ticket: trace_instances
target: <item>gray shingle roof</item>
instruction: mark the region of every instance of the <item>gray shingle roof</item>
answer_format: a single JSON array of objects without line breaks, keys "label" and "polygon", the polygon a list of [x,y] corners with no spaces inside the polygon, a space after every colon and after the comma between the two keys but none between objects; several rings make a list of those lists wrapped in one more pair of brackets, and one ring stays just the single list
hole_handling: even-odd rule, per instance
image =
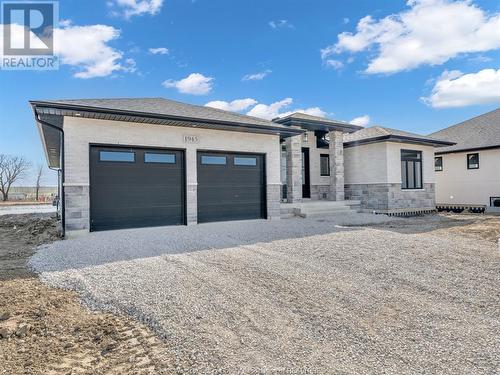
[{"label": "gray shingle roof", "polygon": [[328,131],[333,130],[340,130],[344,132],[353,132],[362,128],[362,127],[343,121],[336,120],[302,113],[296,112],[287,116],[279,118],[273,119],[273,122],[282,124],[290,126],[297,126],[303,129],[312,130],[324,130]]},{"label": "gray shingle roof", "polygon": [[465,121],[431,134],[429,136],[448,139],[456,143],[456,145],[440,149],[439,152],[449,152],[462,150],[486,148],[500,146],[500,108]]},{"label": "gray shingle roof", "polygon": [[372,126],[374,127],[365,128],[349,134],[344,135],[344,143],[357,142],[363,142],[380,139],[380,140],[399,139],[403,139],[412,140],[416,142],[438,145],[449,144],[448,140],[441,139],[436,137],[425,136],[418,134],[395,129],[387,128],[379,126]]},{"label": "gray shingle roof", "polygon": [[296,112],[289,115],[278,119],[283,120],[288,118],[295,119],[299,119],[312,121],[316,121],[326,123],[337,124],[352,125],[354,125],[347,122],[338,120],[330,119],[322,117],[310,115],[304,113]]},{"label": "gray shingle roof", "polygon": [[119,111],[130,111],[139,113],[182,117],[203,120],[223,121],[243,124],[279,127],[280,125],[266,120],[254,117],[203,106],[189,104],[162,98],[120,98],[118,99],[87,99],[65,100],[55,100],[43,101],[43,103],[69,105],[83,107],[89,107]]}]

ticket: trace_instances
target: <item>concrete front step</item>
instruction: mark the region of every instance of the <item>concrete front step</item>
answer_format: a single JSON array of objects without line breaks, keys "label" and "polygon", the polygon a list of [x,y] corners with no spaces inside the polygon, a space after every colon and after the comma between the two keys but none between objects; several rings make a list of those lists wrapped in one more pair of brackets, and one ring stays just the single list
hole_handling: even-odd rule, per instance
[{"label": "concrete front step", "polygon": [[359,212],[360,206],[360,201],[328,201],[324,200],[320,201],[307,201],[297,203],[285,203],[281,205],[280,213],[282,218],[288,218],[296,216],[301,217],[316,217],[349,214]]}]

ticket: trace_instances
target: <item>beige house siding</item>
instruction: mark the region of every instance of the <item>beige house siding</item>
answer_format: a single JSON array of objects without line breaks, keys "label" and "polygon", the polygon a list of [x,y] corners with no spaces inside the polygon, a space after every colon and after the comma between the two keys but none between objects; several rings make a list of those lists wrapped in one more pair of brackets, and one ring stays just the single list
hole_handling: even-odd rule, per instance
[{"label": "beige house siding", "polygon": [[[422,210],[426,211],[435,209],[434,147],[406,143],[386,142],[381,142],[344,148],[345,166],[345,185],[346,199],[360,200],[362,208],[367,211],[375,211],[387,213],[404,211],[411,212]],[[423,188],[407,190],[401,188],[402,177],[401,172],[401,149],[422,151]]]},{"label": "beige house siding", "polygon": [[[490,202],[490,197],[500,196],[500,148],[496,149],[452,153],[440,155],[443,159],[443,171],[436,172],[436,202],[442,204],[470,204],[485,205],[489,206]],[[467,154],[479,152],[479,169],[467,169]]]}]

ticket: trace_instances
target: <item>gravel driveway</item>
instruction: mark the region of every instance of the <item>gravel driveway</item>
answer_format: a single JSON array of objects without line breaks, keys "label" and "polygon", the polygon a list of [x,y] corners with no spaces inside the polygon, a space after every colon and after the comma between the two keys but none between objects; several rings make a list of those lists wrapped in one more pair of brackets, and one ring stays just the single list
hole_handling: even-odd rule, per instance
[{"label": "gravel driveway", "polygon": [[[206,224],[193,227],[161,228],[95,233],[79,239],[60,242],[41,248],[31,261],[48,284],[78,290],[88,306],[130,314],[153,327],[175,354],[178,373],[271,373],[301,374],[364,373],[462,373],[500,373],[500,258],[496,245],[492,242],[449,234],[423,231],[416,224],[414,233],[408,229],[412,219],[398,219],[406,225],[405,233],[398,233],[394,220],[386,229],[380,222],[376,227],[345,227],[347,218],[322,220],[294,219],[271,222],[260,221]],[[388,220],[387,218],[360,215],[353,219],[358,224]]]}]

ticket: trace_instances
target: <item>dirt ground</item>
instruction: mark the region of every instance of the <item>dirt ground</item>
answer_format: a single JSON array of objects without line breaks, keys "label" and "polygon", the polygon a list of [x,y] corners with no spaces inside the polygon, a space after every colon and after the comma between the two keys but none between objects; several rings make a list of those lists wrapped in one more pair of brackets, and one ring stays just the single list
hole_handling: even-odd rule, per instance
[{"label": "dirt ground", "polygon": [[49,288],[40,282],[26,267],[26,261],[33,253],[36,246],[59,239],[56,219],[52,216],[44,214],[34,215],[0,215],[0,374],[123,374],[127,373],[140,374],[167,374],[172,367],[171,355],[166,347],[147,327],[128,318],[109,314],[91,312],[80,304],[75,293],[62,290]]},{"label": "dirt ground", "polygon": [[390,229],[402,233],[428,232],[443,233],[451,233],[471,238],[484,239],[496,243],[500,237],[500,215],[476,214],[451,214],[443,213],[435,215],[425,215],[413,218],[413,220],[406,222],[385,223],[380,225],[369,225],[372,227],[379,227],[385,229]]},{"label": "dirt ground", "polygon": [[[46,287],[25,268],[26,260],[33,252],[35,246],[58,239],[57,224],[54,218],[46,215],[17,215],[0,217],[0,374],[165,374],[176,373],[174,355],[165,342],[156,337],[149,328],[127,317],[98,312],[91,312],[80,304],[76,293]],[[480,215],[450,215],[444,214],[418,218],[405,224],[401,222],[377,225],[379,227],[403,233],[431,232],[486,239],[495,243],[500,236],[500,216]]]},{"label": "dirt ground", "polygon": [[36,246],[46,243],[52,242],[60,238],[57,221],[54,214],[24,214],[22,215],[4,215],[0,216],[0,280],[3,280],[22,277],[30,277],[34,275],[26,268],[26,260],[34,253]]}]

